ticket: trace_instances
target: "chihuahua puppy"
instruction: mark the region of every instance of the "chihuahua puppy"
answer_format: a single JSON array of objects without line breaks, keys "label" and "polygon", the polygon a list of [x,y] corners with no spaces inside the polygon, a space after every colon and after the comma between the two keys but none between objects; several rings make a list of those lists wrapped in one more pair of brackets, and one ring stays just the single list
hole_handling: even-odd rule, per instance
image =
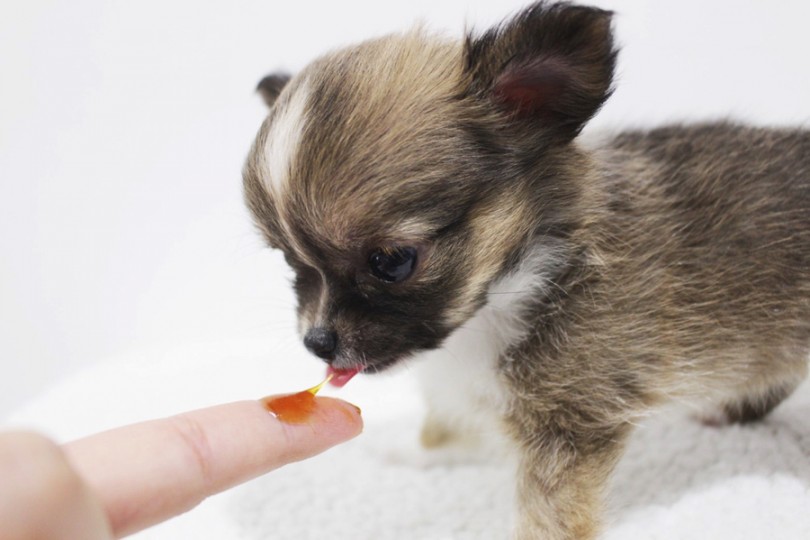
[{"label": "chihuahua puppy", "polygon": [[447,391],[432,396],[422,442],[433,447],[456,439],[477,423],[462,421],[460,412],[490,410],[519,450],[517,539],[590,539],[597,535],[602,492],[636,419],[665,402],[675,400],[715,405],[732,422],[760,419],[784,399],[806,375],[810,338],[810,132],[758,129],[723,123],[627,132],[587,145],[577,135],[611,94],[616,55],[609,12],[587,7],[540,2],[485,33],[455,43],[418,30],[380,38],[325,55],[293,78],[270,75],[259,87],[271,108],[243,169],[246,200],[262,233],[294,269],[300,327],[306,347],[328,363],[339,384],[357,373],[375,373],[420,355],[436,387],[461,379],[473,402],[462,407],[451,405]]}]

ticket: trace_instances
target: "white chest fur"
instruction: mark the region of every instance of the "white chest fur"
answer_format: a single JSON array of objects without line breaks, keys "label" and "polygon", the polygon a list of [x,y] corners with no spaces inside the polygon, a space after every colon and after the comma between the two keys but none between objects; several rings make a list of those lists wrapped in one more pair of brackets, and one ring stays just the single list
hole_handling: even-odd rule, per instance
[{"label": "white chest fur", "polygon": [[488,291],[488,302],[470,319],[449,336],[441,348],[424,353],[415,363],[428,406],[428,422],[439,422],[443,428],[457,435],[477,434],[486,437],[499,432],[500,419],[508,406],[508,394],[497,371],[498,360],[513,345],[519,342],[530,329],[525,316],[526,305],[552,284],[543,269],[551,270],[554,251],[549,249],[537,249],[512,273],[494,283]]}]

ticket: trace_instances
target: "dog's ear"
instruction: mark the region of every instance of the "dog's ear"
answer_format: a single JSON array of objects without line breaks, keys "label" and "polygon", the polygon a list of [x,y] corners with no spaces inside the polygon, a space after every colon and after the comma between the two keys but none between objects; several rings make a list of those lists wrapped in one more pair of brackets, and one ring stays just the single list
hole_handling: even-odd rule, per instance
[{"label": "dog's ear", "polygon": [[276,73],[265,76],[258,84],[256,90],[260,95],[268,107],[272,107],[284,87],[289,81],[291,78],[288,74],[282,73]]},{"label": "dog's ear", "polygon": [[549,4],[538,2],[515,17],[477,37],[468,36],[464,51],[467,93],[488,101],[505,112],[515,121],[528,123],[530,128],[552,129],[552,136],[567,142],[574,138],[610,95],[617,52],[614,46],[611,27],[611,13],[600,9],[576,6],[567,3]]}]

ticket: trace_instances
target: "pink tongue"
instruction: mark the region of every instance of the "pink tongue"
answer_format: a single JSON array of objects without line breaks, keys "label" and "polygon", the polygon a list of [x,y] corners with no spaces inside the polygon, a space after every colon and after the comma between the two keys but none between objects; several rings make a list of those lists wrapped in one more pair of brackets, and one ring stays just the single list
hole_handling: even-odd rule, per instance
[{"label": "pink tongue", "polygon": [[355,368],[344,370],[333,369],[330,365],[327,369],[327,376],[332,376],[330,384],[336,387],[342,387],[350,381],[360,370],[359,368]]}]

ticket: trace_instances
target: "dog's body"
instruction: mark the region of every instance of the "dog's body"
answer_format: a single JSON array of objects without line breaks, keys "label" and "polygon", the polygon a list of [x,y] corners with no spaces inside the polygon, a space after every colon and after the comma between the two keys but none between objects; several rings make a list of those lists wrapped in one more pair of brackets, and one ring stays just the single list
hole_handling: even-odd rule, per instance
[{"label": "dog's body", "polygon": [[[246,199],[271,245],[283,249],[296,274],[300,319],[307,346],[338,370],[378,371],[418,352],[448,350],[450,357],[438,370],[457,365],[478,408],[495,412],[520,450],[518,538],[579,539],[593,537],[597,529],[601,492],[635,419],[669,399],[696,401],[722,408],[729,420],[748,421],[764,416],[804,379],[810,347],[810,133],[719,124],[624,133],[587,146],[575,137],[609,95],[614,58],[608,13],[588,8],[538,4],[505,25],[459,46],[418,32],[367,42],[314,63],[289,84],[281,76],[266,80],[265,94],[272,107],[245,168]],[[422,441],[432,447],[453,440],[466,429],[453,406],[434,394]]]}]

